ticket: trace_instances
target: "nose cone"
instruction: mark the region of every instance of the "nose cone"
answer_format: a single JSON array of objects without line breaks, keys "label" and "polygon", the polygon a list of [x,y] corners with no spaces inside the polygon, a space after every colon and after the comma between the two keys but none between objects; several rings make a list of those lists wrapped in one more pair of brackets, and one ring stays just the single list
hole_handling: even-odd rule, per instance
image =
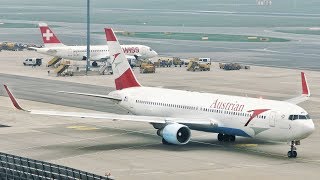
[{"label": "nose cone", "polygon": [[154,57],[159,55],[158,54],[157,52],[153,50],[152,53]]},{"label": "nose cone", "polygon": [[308,137],[310,135],[314,132],[315,128],[313,121],[310,119],[308,121],[304,122],[303,133],[304,131],[304,137]]}]

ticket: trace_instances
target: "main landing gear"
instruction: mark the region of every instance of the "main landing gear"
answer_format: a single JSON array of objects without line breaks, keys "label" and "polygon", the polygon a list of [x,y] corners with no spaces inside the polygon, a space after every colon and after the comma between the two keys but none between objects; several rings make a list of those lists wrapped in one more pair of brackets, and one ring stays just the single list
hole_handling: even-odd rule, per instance
[{"label": "main landing gear", "polygon": [[236,138],[234,135],[230,135],[219,133],[218,135],[218,139],[221,143],[223,141],[226,142],[234,142]]},{"label": "main landing gear", "polygon": [[289,152],[288,150],[287,156],[290,158],[296,158],[297,156],[297,154],[296,149],[297,151],[296,145],[298,145],[301,143],[298,141],[291,141],[290,150]]}]

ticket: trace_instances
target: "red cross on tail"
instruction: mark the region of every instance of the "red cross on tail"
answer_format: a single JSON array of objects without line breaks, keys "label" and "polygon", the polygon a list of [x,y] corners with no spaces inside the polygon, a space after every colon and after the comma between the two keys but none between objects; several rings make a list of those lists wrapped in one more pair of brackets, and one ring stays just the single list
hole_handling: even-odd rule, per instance
[{"label": "red cross on tail", "polygon": [[43,41],[45,47],[52,46],[50,47],[55,46],[65,46],[65,45],[61,43],[61,42],[54,33],[49,27],[46,23],[39,23],[39,26]]}]

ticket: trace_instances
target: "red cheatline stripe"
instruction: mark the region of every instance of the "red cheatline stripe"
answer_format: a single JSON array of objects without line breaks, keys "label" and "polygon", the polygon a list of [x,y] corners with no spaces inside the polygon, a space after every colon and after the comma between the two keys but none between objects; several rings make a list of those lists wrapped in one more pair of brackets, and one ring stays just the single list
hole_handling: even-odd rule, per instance
[{"label": "red cheatline stripe", "polygon": [[16,108],[20,110],[25,110],[22,108],[21,107],[16,100],[13,95],[8,88],[7,85],[4,85],[5,89],[6,90],[8,95],[12,102],[15,107]]},{"label": "red cheatline stripe", "polygon": [[117,41],[117,40],[112,29],[110,28],[105,28],[106,37],[107,41]]},{"label": "red cheatline stripe", "polygon": [[251,110],[246,112],[252,112],[253,111],[253,113],[245,125],[246,126],[252,121],[250,120],[254,120],[252,119],[264,112],[269,110],[271,109],[255,109],[257,110]]},{"label": "red cheatline stripe", "polygon": [[302,87],[302,94],[308,95],[309,93],[308,86],[306,80],[305,73],[303,72],[301,72]]}]

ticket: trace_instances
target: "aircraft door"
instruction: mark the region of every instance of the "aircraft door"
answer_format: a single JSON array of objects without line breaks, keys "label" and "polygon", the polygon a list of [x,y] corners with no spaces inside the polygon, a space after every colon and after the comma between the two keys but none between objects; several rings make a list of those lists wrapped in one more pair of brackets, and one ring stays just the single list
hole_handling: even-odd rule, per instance
[{"label": "aircraft door", "polygon": [[[144,57],[146,57],[148,53],[149,49],[145,47],[142,47],[140,51],[138,50],[140,55]],[[138,49],[139,49],[139,48],[138,47]]]},{"label": "aircraft door", "polygon": [[278,122],[280,129],[290,129],[292,121],[285,117],[287,116],[284,114],[283,115],[282,113],[281,118],[279,118]]},{"label": "aircraft door", "polygon": [[276,121],[276,117],[277,113],[274,111],[273,110],[270,114],[269,119],[269,126],[271,127],[275,127]]},{"label": "aircraft door", "polygon": [[75,50],[69,49],[69,53],[67,53],[72,55],[72,57],[77,57],[79,55],[77,50]]}]

